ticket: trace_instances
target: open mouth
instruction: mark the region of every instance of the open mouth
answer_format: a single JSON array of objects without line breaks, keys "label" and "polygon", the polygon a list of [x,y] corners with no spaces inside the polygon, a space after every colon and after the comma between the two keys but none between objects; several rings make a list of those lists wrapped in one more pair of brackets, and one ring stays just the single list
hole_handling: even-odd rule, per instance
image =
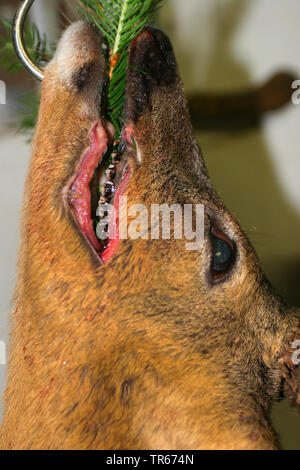
[{"label": "open mouth", "polygon": [[[117,226],[114,238],[109,238],[108,230],[111,208],[114,207],[114,223],[118,226],[118,204],[120,196],[125,193],[130,172],[126,152],[122,151],[125,147],[121,150],[111,152],[110,140],[113,133],[111,124],[105,126],[100,119],[91,130],[90,145],[81,158],[77,171],[68,187],[69,203],[72,208],[78,226],[85,239],[96,253],[102,262],[108,261],[113,255],[118,245],[119,239]],[[109,165],[107,156],[109,152],[110,156]]]},{"label": "open mouth", "polygon": [[[66,190],[75,220],[82,234],[92,249],[98,256],[102,263],[106,262],[114,255],[119,243],[119,214],[118,210],[120,197],[126,192],[130,175],[129,156],[131,152],[127,151],[132,147],[137,151],[135,144],[131,141],[135,134],[132,125],[138,121],[139,117],[149,105],[153,87],[170,84],[177,75],[175,59],[169,41],[163,33],[152,28],[148,28],[140,33],[132,42],[129,59],[125,97],[124,122],[122,133],[123,141],[117,146],[118,150],[114,151],[111,140],[114,133],[112,124],[106,124],[100,120],[93,127],[90,138],[90,145],[81,158],[78,168]],[[114,235],[112,238],[109,228],[114,225]],[[111,221],[111,212],[114,216]],[[107,165],[109,155],[111,157]]]}]

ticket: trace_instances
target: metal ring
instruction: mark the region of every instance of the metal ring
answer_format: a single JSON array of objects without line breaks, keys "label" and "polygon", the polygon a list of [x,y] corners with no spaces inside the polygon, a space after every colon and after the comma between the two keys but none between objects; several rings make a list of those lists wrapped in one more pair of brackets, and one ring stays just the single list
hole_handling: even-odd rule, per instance
[{"label": "metal ring", "polygon": [[25,0],[20,6],[17,11],[15,15],[13,24],[12,37],[15,51],[21,63],[27,71],[33,75],[38,80],[42,81],[44,77],[42,70],[33,63],[27,52],[26,47],[24,43],[24,27],[26,18],[29,11],[31,7],[35,0]]}]

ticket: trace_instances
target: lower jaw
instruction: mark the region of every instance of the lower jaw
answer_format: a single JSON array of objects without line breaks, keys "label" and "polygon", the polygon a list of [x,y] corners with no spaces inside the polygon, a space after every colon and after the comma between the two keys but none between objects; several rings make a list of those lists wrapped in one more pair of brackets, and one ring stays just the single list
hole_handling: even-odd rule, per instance
[{"label": "lower jaw", "polygon": [[90,146],[84,153],[80,161],[78,170],[67,188],[68,200],[77,224],[82,234],[94,252],[98,255],[100,262],[105,263],[111,259],[115,252],[119,244],[119,202],[120,198],[126,191],[130,174],[128,165],[121,176],[118,186],[115,191],[112,204],[114,208],[116,227],[115,234],[112,239],[100,240],[97,237],[94,228],[94,217],[97,214],[92,214],[91,194],[90,185],[97,168],[103,161],[104,156],[107,152],[109,140],[108,133],[100,120],[94,126],[91,132]]}]

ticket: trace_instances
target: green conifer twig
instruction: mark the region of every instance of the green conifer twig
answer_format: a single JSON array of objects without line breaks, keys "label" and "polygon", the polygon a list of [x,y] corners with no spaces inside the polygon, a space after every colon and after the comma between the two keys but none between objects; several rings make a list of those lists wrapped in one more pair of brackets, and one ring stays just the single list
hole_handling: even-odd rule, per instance
[{"label": "green conifer twig", "polygon": [[[117,138],[121,130],[128,55],[130,43],[146,25],[153,22],[156,13],[163,0],[75,0],[78,6],[80,16],[90,22],[95,23],[107,40],[109,51],[109,56],[107,62],[108,75],[109,79],[107,93],[107,108],[106,113],[109,120],[115,125]],[[48,42],[46,36],[41,37],[37,27],[26,23],[24,34],[27,50],[32,60],[42,69],[52,57],[55,49],[54,45]],[[4,36],[0,37],[0,69],[13,73],[23,68],[15,54],[11,37],[12,21],[1,21],[5,31]],[[23,110],[26,101],[25,109],[29,111],[28,118],[23,114],[22,123],[19,129],[30,129],[35,123],[37,114],[39,97],[32,99],[32,93],[27,98],[23,94],[22,101]]]},{"label": "green conifer twig", "polygon": [[116,126],[116,136],[119,136],[122,125],[122,116],[126,78],[126,74],[128,54],[131,41],[142,31],[147,24],[151,24],[154,21],[156,12],[162,3],[162,0],[102,0],[98,1],[92,0],[80,0],[79,4],[83,9],[89,20],[97,25],[108,42],[109,48],[108,73],[109,78],[108,91],[108,107],[107,111],[108,119]]}]

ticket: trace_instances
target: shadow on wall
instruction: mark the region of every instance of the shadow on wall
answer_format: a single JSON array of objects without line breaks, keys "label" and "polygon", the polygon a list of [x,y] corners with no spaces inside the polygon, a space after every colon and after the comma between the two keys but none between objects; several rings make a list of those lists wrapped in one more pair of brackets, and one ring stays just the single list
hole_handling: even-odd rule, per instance
[{"label": "shadow on wall", "polygon": [[[290,204],[277,177],[271,155],[267,147],[263,127],[231,132],[199,132],[197,136],[213,183],[227,206],[239,221],[257,251],[266,275],[286,300],[300,306],[299,276],[300,272],[300,247],[299,243],[300,223],[299,214]],[[198,91],[215,90],[231,90],[252,84],[250,73],[245,63],[240,63],[233,55],[231,46],[236,32],[250,4],[250,0],[232,0],[226,2],[214,1],[208,14],[212,22],[211,27],[214,31],[209,46],[209,57],[201,61],[201,40],[203,43],[202,16],[200,26],[196,29],[198,37],[193,40],[200,47],[188,48],[180,42],[174,12],[168,9],[168,15],[162,16],[162,26],[169,35],[174,45],[185,84],[193,83],[188,74],[199,73],[195,68],[205,66],[201,73],[201,86]],[[280,436],[283,449],[300,449],[300,414],[285,401],[274,404],[273,421]],[[199,12],[194,9],[192,22],[203,13],[199,4]],[[285,113],[290,112],[288,108],[280,112]]]}]

